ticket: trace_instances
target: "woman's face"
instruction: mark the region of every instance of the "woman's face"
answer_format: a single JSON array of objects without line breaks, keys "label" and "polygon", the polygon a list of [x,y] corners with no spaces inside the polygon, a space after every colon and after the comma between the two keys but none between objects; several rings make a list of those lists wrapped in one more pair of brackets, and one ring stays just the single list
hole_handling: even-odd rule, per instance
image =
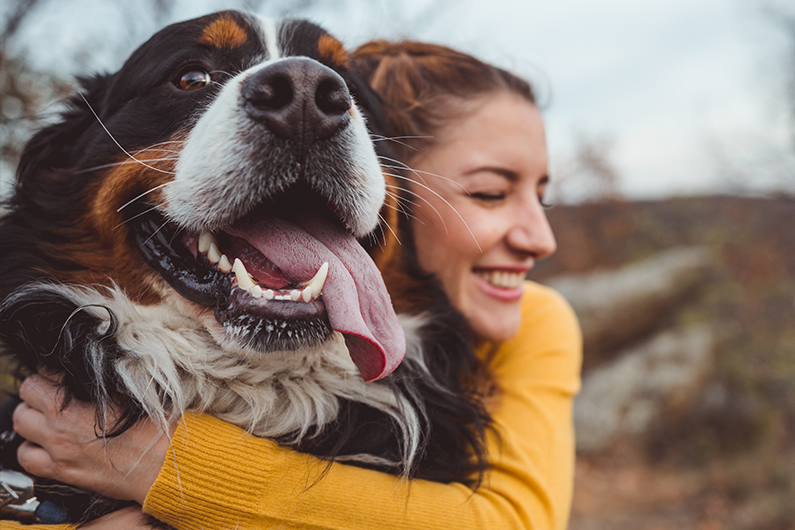
[{"label": "woman's face", "polygon": [[520,300],[525,276],[537,260],[554,253],[556,243],[542,206],[542,199],[548,180],[548,160],[544,128],[539,110],[534,105],[514,94],[499,94],[486,98],[462,118],[448,125],[437,135],[434,145],[413,158],[409,164],[415,171],[410,186],[415,197],[413,228],[420,265],[425,271],[437,274],[454,306],[465,316],[479,338],[497,341],[507,340],[517,332],[520,321]]}]

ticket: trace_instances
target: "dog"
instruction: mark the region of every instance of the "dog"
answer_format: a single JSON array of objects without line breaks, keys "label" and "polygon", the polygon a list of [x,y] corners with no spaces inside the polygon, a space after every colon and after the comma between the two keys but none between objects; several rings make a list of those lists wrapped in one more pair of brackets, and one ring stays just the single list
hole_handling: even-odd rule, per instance
[{"label": "dog", "polygon": [[[387,253],[384,234],[407,224],[391,210],[382,212],[386,181],[378,160],[385,142],[373,143],[383,118],[379,98],[365,83],[342,44],[317,25],[303,20],[276,21],[231,10],[164,27],[133,53],[117,73],[80,79],[81,90],[69,100],[60,122],[40,130],[25,147],[17,173],[17,184],[0,224],[0,339],[24,372],[60,372],[65,398],[95,403],[99,430],[107,436],[119,434],[147,415],[165,427],[187,411],[205,412],[300,451],[410,478],[477,483],[486,467],[482,439],[489,420],[472,375],[478,370],[465,320],[451,306],[437,280],[419,270],[409,233],[401,233],[404,245]],[[373,259],[389,269],[389,292]],[[119,412],[111,424],[106,421],[110,407]]]}]

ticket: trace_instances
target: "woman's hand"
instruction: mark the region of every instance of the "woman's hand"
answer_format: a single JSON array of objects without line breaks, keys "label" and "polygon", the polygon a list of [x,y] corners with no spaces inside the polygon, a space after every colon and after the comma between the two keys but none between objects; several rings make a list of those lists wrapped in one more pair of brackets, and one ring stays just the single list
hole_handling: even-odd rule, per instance
[{"label": "woman's hand", "polygon": [[164,433],[161,428],[149,419],[144,419],[121,435],[107,439],[97,438],[95,431],[95,409],[92,405],[74,400],[62,411],[62,400],[55,380],[37,374],[26,378],[20,389],[21,402],[13,414],[14,430],[26,440],[18,449],[18,459],[21,466],[33,475],[52,479],[121,500],[133,500],[142,504],[162,465],[169,446],[170,433]]},{"label": "woman's hand", "polygon": [[148,524],[147,518],[143,514],[140,507],[129,507],[111,513],[80,526],[80,530],[116,530],[120,529],[131,530],[148,530],[154,528]]}]

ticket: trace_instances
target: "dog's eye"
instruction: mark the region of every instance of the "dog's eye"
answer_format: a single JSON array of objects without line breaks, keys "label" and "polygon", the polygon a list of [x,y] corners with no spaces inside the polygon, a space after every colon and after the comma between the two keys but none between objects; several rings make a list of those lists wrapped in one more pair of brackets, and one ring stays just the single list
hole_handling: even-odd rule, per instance
[{"label": "dog's eye", "polygon": [[188,91],[206,87],[211,81],[211,75],[206,71],[199,68],[194,68],[183,73],[178,80],[176,84],[178,88]]}]

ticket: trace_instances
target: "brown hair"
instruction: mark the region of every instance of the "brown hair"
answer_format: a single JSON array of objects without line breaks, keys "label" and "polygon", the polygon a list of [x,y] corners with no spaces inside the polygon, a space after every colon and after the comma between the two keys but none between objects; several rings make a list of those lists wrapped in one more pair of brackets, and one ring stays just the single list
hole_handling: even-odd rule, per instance
[{"label": "brown hair", "polygon": [[467,108],[464,104],[495,92],[511,92],[535,104],[535,96],[531,85],[526,81],[502,69],[483,62],[476,58],[444,46],[413,41],[394,42],[375,40],[361,46],[353,54],[356,69],[366,78],[370,85],[383,99],[386,117],[385,134],[390,137],[410,137],[400,139],[405,145],[391,142],[390,149],[405,163],[417,149],[433,144],[433,139],[443,127],[459,118]]}]

